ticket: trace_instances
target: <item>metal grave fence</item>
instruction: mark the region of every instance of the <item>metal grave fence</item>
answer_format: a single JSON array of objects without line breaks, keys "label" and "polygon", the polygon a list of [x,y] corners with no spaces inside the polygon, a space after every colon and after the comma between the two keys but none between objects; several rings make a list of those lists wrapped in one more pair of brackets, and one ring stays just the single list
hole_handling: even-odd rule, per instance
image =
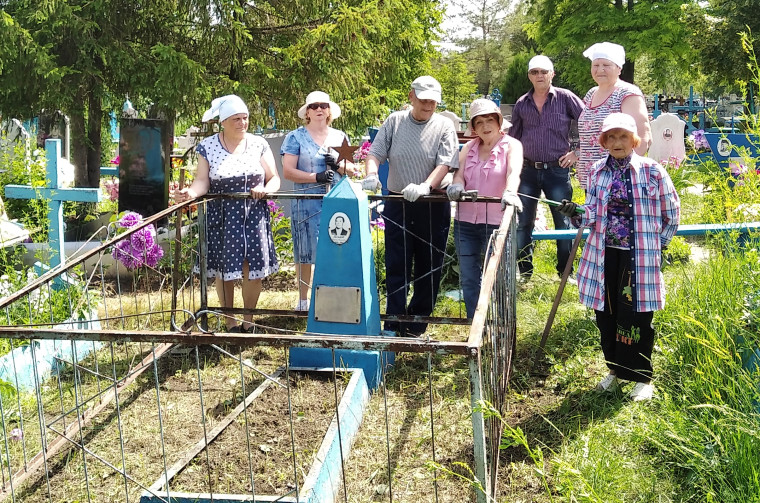
[{"label": "metal grave fence", "polygon": [[[257,309],[221,309],[202,273],[206,205],[216,197],[248,197],[238,194],[204,197],[169,208],[132,227],[109,232],[112,238],[34,279],[18,278],[14,292],[0,299],[1,333],[9,351],[0,361],[0,468],[1,498],[13,501],[262,501],[466,501],[494,501],[498,479],[499,419],[481,412],[484,401],[503,414],[515,340],[515,228],[513,211],[508,208],[489,245],[477,310],[472,321],[450,312],[423,317],[383,316],[385,320],[427,321],[439,328],[422,337],[348,336],[304,332],[305,313],[291,310],[295,297],[292,265],[281,264],[283,278],[267,280]],[[344,368],[334,355],[341,349],[393,352],[396,364],[382,367],[382,381],[372,394],[360,369]],[[132,270],[111,256],[130,239],[142,242],[150,224],[159,230],[151,234],[162,249],[160,261],[133,255]],[[287,357],[292,347],[329,348],[335,364],[325,368],[292,368]],[[238,317],[253,314],[253,334],[220,332],[223,315]],[[457,260],[447,252],[444,268]],[[306,195],[276,195],[281,201]]]}]

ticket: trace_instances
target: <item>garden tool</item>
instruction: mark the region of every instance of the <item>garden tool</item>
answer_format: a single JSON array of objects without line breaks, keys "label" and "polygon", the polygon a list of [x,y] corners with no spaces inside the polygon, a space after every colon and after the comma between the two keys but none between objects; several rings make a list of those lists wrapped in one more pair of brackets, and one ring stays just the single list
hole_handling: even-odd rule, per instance
[{"label": "garden tool", "polygon": [[580,227],[573,241],[570,253],[570,259],[568,260],[562,275],[556,296],[547,320],[545,326],[539,346],[539,350],[536,354],[533,366],[535,368],[543,351],[555,316],[568,278],[572,270],[574,257],[575,257],[584,231],[584,227]]},{"label": "garden tool", "polygon": [[[546,204],[552,207],[559,207],[562,203],[556,201],[543,198],[536,197],[524,194],[517,192],[518,195],[532,199]],[[584,212],[582,208],[578,207],[576,210],[577,213],[581,214]]]}]

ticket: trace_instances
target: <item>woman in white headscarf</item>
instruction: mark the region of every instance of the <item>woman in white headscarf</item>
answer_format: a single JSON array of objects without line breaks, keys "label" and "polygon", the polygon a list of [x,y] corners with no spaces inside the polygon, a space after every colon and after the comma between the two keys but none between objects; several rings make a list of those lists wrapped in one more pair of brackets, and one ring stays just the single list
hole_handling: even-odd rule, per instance
[{"label": "woman in white headscarf", "polygon": [[[207,276],[215,279],[217,292],[222,307],[229,308],[234,307],[234,280],[242,279],[244,307],[254,309],[261,291],[261,279],[279,270],[267,204],[263,197],[280,189],[280,181],[273,154],[266,140],[247,132],[249,121],[248,109],[242,99],[234,94],[214,99],[211,107],[203,116],[204,123],[218,116],[222,131],[201,141],[196,149],[199,156],[195,180],[190,187],[180,191],[177,198],[179,202],[209,193],[250,192],[252,199],[217,199],[207,202]],[[227,317],[227,332],[251,332],[251,315],[246,315],[242,325],[233,317]]]},{"label": "woman in white headscarf", "polygon": [[580,154],[576,169],[576,175],[583,189],[588,190],[588,174],[592,165],[606,155],[606,151],[599,143],[600,130],[604,119],[611,113],[622,112],[632,116],[636,122],[641,143],[636,149],[636,154],[643,155],[647,152],[651,139],[651,132],[646,105],[642,91],[638,87],[619,78],[625,61],[625,49],[620,45],[608,42],[595,43],[582,54],[591,60],[591,74],[597,85],[588,91],[583,100],[585,107],[578,120],[580,143]]}]

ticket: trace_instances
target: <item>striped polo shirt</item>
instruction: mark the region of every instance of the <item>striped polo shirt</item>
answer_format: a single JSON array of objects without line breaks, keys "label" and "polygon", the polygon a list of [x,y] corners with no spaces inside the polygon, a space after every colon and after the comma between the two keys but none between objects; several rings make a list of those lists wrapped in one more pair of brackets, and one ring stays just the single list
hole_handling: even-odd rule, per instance
[{"label": "striped polo shirt", "polygon": [[621,112],[622,102],[630,96],[643,96],[642,91],[636,86],[619,79],[612,93],[604,102],[592,107],[591,103],[594,95],[598,89],[598,85],[589,90],[583,100],[586,106],[578,119],[578,123],[580,142],[580,154],[576,169],[577,177],[583,189],[588,189],[588,177],[590,169],[594,163],[606,156],[607,152],[598,142],[602,124],[604,120],[610,113]]},{"label": "striped polo shirt", "polygon": [[458,139],[452,122],[436,113],[427,121],[421,122],[412,118],[410,110],[392,113],[382,125],[372,144],[369,153],[381,163],[387,160],[389,164],[387,187],[389,191],[399,193],[410,183],[418,184],[424,182],[433,170],[439,165],[444,165],[458,169]]}]

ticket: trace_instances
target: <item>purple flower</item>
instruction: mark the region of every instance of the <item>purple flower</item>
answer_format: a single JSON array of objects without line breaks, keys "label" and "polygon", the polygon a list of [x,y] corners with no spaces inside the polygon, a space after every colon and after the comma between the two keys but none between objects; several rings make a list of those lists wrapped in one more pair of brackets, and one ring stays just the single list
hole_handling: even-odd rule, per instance
[{"label": "purple flower", "polygon": [[[112,250],[112,256],[130,270],[136,269],[145,265],[149,267],[155,267],[163,256],[163,250],[156,241],[156,231],[153,225],[151,224],[137,230],[127,239],[123,239],[116,244]],[[129,228],[142,223],[142,216],[137,213],[132,212],[128,212],[119,220],[119,226],[123,228]]]},{"label": "purple flower", "polygon": [[130,228],[138,224],[142,221],[142,217],[139,213],[133,212],[127,212],[120,218],[118,223],[120,227],[125,228]]},{"label": "purple flower", "polygon": [[704,131],[700,129],[701,130],[695,130],[690,134],[690,138],[694,144],[694,148],[698,150],[710,150],[709,143],[706,138]]},{"label": "purple flower", "polygon": [[15,441],[19,441],[23,439],[23,432],[20,428],[15,428],[11,430],[10,435],[11,440]]},{"label": "purple flower", "polygon": [[371,226],[376,228],[380,230],[384,230],[385,229],[385,225],[384,221],[382,217],[379,217],[375,220],[371,220],[370,222]]}]

